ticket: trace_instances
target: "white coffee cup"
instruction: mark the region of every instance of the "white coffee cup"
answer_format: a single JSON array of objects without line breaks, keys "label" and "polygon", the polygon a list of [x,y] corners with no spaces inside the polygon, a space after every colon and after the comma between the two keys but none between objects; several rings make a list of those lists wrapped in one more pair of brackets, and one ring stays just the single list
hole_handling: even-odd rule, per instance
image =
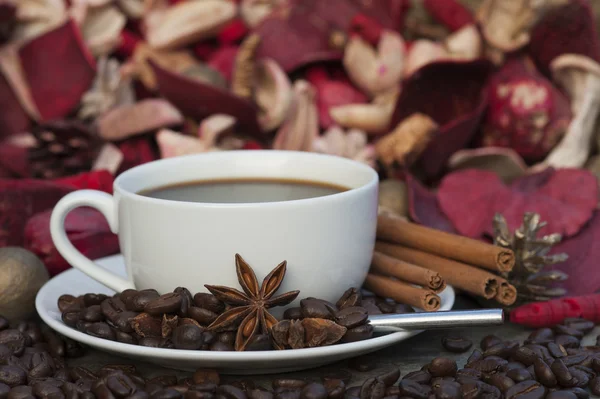
[{"label": "white coffee cup", "polygon": [[[114,196],[96,190],[81,190],[68,194],[57,203],[51,217],[51,234],[58,251],[70,264],[104,285],[118,292],[129,288],[142,289],[153,288],[163,294],[183,285],[192,292],[207,292],[203,284],[222,285],[239,288],[235,266],[235,253],[239,254],[254,270],[260,282],[280,262],[287,260],[287,273],[279,292],[301,290],[298,298],[315,297],[335,302],[348,287],[360,287],[368,271],[375,241],[378,199],[378,174],[369,166],[344,158],[307,152],[247,150],[216,152],[159,160],[135,167],[118,176],[114,183]],[[346,187],[350,190],[330,195],[305,199],[275,202],[218,204],[157,199],[137,194],[145,190],[181,183],[226,178],[302,179]],[[118,234],[121,250],[126,264],[127,278],[115,275],[82,255],[68,240],[64,226],[65,217],[73,209],[82,206],[93,207],[104,214],[113,232]]]}]

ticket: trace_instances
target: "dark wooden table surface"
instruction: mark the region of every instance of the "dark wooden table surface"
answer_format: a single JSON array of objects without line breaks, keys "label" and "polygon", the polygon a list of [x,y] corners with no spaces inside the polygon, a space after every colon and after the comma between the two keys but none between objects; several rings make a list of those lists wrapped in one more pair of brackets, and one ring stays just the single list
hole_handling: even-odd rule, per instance
[{"label": "dark wooden table surface", "polygon": [[[359,372],[352,370],[354,377],[351,385],[359,385],[367,378],[378,375],[388,367],[399,367],[403,375],[409,372],[420,369],[422,365],[441,354],[455,359],[461,368],[472,350],[464,354],[452,354],[445,351],[441,345],[441,338],[449,334],[450,330],[427,331],[400,343],[369,355],[378,364],[374,370],[366,372]],[[95,369],[105,364],[135,364],[139,371],[146,377],[150,377],[160,374],[174,374],[181,377],[189,376],[189,373],[162,368],[148,364],[136,363],[129,359],[120,358],[97,351],[89,350],[85,357],[71,360],[71,365],[80,365]],[[473,339],[474,347],[478,347],[480,340],[488,334],[494,334],[506,339],[525,339],[532,330],[508,323],[502,326],[452,330],[452,333],[458,333]],[[238,379],[251,379],[262,386],[268,386],[271,380],[283,376],[297,378],[305,378],[317,381],[326,372],[342,369],[348,369],[348,360],[324,367],[286,374],[259,376],[223,376],[223,381],[232,381]],[[466,309],[479,308],[476,304],[468,299],[458,296],[454,309]],[[584,344],[590,344],[594,342],[600,330],[597,329],[585,338]]]}]

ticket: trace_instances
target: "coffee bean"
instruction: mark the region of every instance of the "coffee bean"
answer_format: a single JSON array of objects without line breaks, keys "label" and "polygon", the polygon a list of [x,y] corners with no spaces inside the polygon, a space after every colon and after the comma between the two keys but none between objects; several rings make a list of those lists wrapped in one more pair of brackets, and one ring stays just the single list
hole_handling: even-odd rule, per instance
[{"label": "coffee bean", "polygon": [[543,399],[546,394],[546,388],[537,381],[523,381],[515,385],[507,390],[505,395],[506,399]]},{"label": "coffee bean", "polygon": [[[328,399],[328,392],[326,388],[322,384],[316,383],[310,383],[303,388],[300,395],[300,399]],[[374,396],[369,396],[370,399]]]},{"label": "coffee bean", "polygon": [[29,371],[29,378],[40,378],[49,377],[53,375],[55,371],[55,366],[54,362],[50,356],[47,352],[43,352],[39,353],[34,353],[31,360],[31,368]]},{"label": "coffee bean", "polygon": [[7,396],[7,399],[35,399],[35,396],[33,396],[33,388],[29,386],[21,385],[19,386],[13,387],[10,391]]},{"label": "coffee bean", "polygon": [[344,336],[342,337],[341,342],[345,343],[354,342],[370,339],[373,335],[374,330],[372,324],[364,324],[357,327],[352,328],[347,330]]},{"label": "coffee bean", "polygon": [[527,339],[526,343],[546,344],[554,339],[554,332],[549,328],[541,328],[531,333]]},{"label": "coffee bean", "polygon": [[573,328],[581,331],[585,334],[590,333],[594,329],[595,325],[592,321],[587,320],[580,318],[566,318],[562,323],[568,327]]},{"label": "coffee bean", "polygon": [[[64,294],[59,297],[57,303],[60,312],[62,313],[68,310],[79,310],[83,308],[83,301],[80,301],[78,298],[68,294]],[[7,326],[6,328],[8,328],[8,324]]]},{"label": "coffee bean", "polygon": [[80,319],[91,322],[99,322],[104,320],[104,316],[101,309],[100,305],[92,305],[82,310],[80,314]]},{"label": "coffee bean", "polygon": [[549,342],[547,346],[548,350],[553,357],[558,358],[566,357],[568,355],[564,347],[553,342]]},{"label": "coffee bean", "polygon": [[461,388],[460,384],[456,382],[450,381],[442,381],[440,384],[433,388],[433,394],[435,394],[436,399],[458,399],[462,397]]},{"label": "coffee bean", "polygon": [[[247,392],[247,394],[249,399],[272,399],[275,397],[274,396],[273,392],[268,391],[260,389],[254,389]],[[340,399],[343,397],[341,396],[334,398],[336,399]]]},{"label": "coffee bean", "polygon": [[569,370],[576,382],[576,387],[586,387],[591,379],[589,375],[586,373],[580,370],[570,367]]},{"label": "coffee bean", "polygon": [[363,308],[354,306],[355,307],[347,307],[341,310],[336,312],[334,319],[336,323],[342,326],[350,329],[358,326],[365,323],[368,319],[368,315],[367,311]]},{"label": "coffee bean", "polygon": [[132,394],[137,388],[133,381],[126,375],[122,373],[114,373],[106,377],[106,384],[108,388],[114,395],[118,397],[123,398]]},{"label": "coffee bean", "polygon": [[493,375],[489,378],[487,382],[491,385],[492,385],[498,388],[501,392],[505,392],[511,387],[516,384],[515,383],[515,382],[505,374],[498,373]]},{"label": "coffee bean", "polygon": [[222,313],[225,309],[225,304],[219,300],[213,295],[208,293],[196,293],[193,298],[194,304],[198,307],[206,309],[214,313],[218,314]]},{"label": "coffee bean", "polygon": [[155,337],[143,337],[138,340],[138,345],[142,346],[151,347],[160,347],[162,342],[161,338]]},{"label": "coffee bean", "polygon": [[303,319],[302,312],[300,307],[292,307],[285,310],[283,315],[283,319],[288,320],[296,320]]},{"label": "coffee bean", "polygon": [[83,296],[83,301],[85,306],[88,307],[99,305],[106,299],[107,299],[107,295],[103,294],[88,293]]},{"label": "coffee bean", "polygon": [[533,377],[529,371],[527,369],[523,368],[515,368],[517,369],[512,369],[506,372],[507,377],[511,378],[514,381],[518,383],[524,381],[533,379]]},{"label": "coffee bean", "polygon": [[1,383],[0,384],[0,399],[6,399],[11,388],[7,384]]},{"label": "coffee bean", "polygon": [[546,397],[546,399],[577,399],[577,397],[573,392],[564,390],[560,390],[558,391],[550,392]]},{"label": "coffee bean", "polygon": [[528,344],[526,347],[532,350],[541,358],[545,361],[553,361],[554,359],[550,354],[548,350],[545,346],[534,344]]},{"label": "coffee bean", "polygon": [[396,308],[396,304],[394,302],[386,300],[381,300],[378,298],[376,302],[376,305],[382,313],[387,314],[395,313]]},{"label": "coffee bean", "polygon": [[15,366],[9,365],[2,365],[0,368],[0,383],[3,383],[11,387],[24,384],[27,382],[27,375],[25,371],[21,368]]},{"label": "coffee bean", "polygon": [[554,330],[556,335],[570,335],[575,337],[579,339],[582,339],[584,335],[582,331],[566,326],[562,325],[558,325],[554,327]]},{"label": "coffee bean", "polygon": [[307,385],[307,381],[302,379],[284,378],[279,378],[281,379],[276,379],[272,381],[272,385],[273,389],[281,388],[288,389],[301,389]]},{"label": "coffee bean", "polygon": [[348,289],[347,289],[336,303],[337,308],[341,310],[348,307],[361,306],[362,298],[361,291],[353,287]]},{"label": "coffee bean", "polygon": [[207,309],[193,306],[188,309],[189,317],[195,320],[202,325],[209,326],[219,315]]},{"label": "coffee bean", "polygon": [[117,298],[107,298],[100,304],[102,312],[106,318],[110,319],[119,313],[127,310],[125,303],[121,299]]},{"label": "coffee bean", "polygon": [[358,371],[363,372],[369,371],[375,369],[376,365],[376,362],[374,358],[370,356],[359,356],[349,360],[348,365],[350,368]]},{"label": "coffee bean", "polygon": [[124,311],[117,314],[109,319],[111,324],[117,329],[122,332],[127,333],[131,333],[134,331],[132,325],[132,320],[139,315],[137,312],[129,311]]},{"label": "coffee bean", "polygon": [[424,370],[417,370],[419,371],[414,371],[409,373],[404,376],[402,380],[410,380],[420,384],[429,384],[432,378],[430,373],[428,371]]},{"label": "coffee bean", "polygon": [[178,312],[177,313],[179,317],[188,317],[188,311],[190,307],[194,305],[194,301],[192,296],[190,292],[187,288],[183,287],[178,287],[173,291],[181,296],[181,304]]},{"label": "coffee bean", "polygon": [[[329,399],[340,399],[344,397],[346,385],[341,379],[329,379],[322,382],[327,391]],[[387,395],[387,390],[386,393]]]},{"label": "coffee bean", "polygon": [[456,363],[454,360],[444,357],[437,357],[432,360],[428,367],[428,370],[432,377],[439,377],[454,376],[456,373],[458,368]]},{"label": "coffee bean", "polygon": [[332,311],[335,312],[335,305],[323,300],[314,298],[309,298],[300,300],[300,305],[302,316],[305,318],[311,318],[334,319]]},{"label": "coffee bean", "polygon": [[484,358],[482,352],[476,349],[472,352],[472,353],[467,360],[467,365],[470,364],[472,364]]},{"label": "coffee bean", "polygon": [[218,386],[217,392],[220,398],[227,399],[247,399],[247,397],[243,390],[231,385],[223,385],[219,387]]},{"label": "coffee bean", "polygon": [[165,313],[173,313],[177,312],[180,308],[182,300],[181,295],[174,292],[165,294],[146,303],[143,311],[151,315],[161,315]]},{"label": "coffee bean", "polygon": [[568,391],[572,392],[576,395],[578,399],[588,399],[590,395],[589,395],[588,391],[582,388],[576,387],[568,390]]},{"label": "coffee bean", "polygon": [[273,349],[271,337],[267,334],[255,334],[249,341],[246,347],[246,351],[264,351]]},{"label": "coffee bean", "polygon": [[574,387],[578,382],[574,379],[569,370],[560,359],[556,359],[551,365],[551,369],[555,376],[560,386],[565,388],[569,388]]},{"label": "coffee bean", "polygon": [[600,396],[600,377],[596,377],[589,381],[589,388],[593,395]]},{"label": "coffee bean", "polygon": [[415,381],[408,379],[403,379],[399,384],[400,396],[407,396],[416,399],[428,399],[431,392],[431,388],[427,386],[419,384]]},{"label": "coffee bean", "polygon": [[178,399],[182,398],[182,394],[178,391],[174,389],[170,388],[166,388],[164,389],[163,389],[153,393],[150,397],[152,399]]},{"label": "coffee bean", "polygon": [[502,343],[502,340],[498,337],[494,335],[486,335],[480,342],[480,347],[482,351],[486,350],[490,347],[497,344]]},{"label": "coffee bean", "polygon": [[233,351],[234,347],[230,344],[222,343],[224,342],[217,341],[210,345],[209,348],[210,351]]},{"label": "coffee bean", "polygon": [[111,327],[107,323],[103,322],[97,322],[93,323],[86,328],[86,333],[92,336],[99,338],[110,340],[115,340],[116,338],[115,333]]},{"label": "coffee bean", "polygon": [[467,338],[458,336],[448,336],[442,338],[442,345],[447,351],[455,353],[462,353],[468,351],[472,346],[472,341]]},{"label": "coffee bean", "polygon": [[128,396],[127,399],[149,399],[150,395],[146,392],[142,391],[135,391],[135,392]]},{"label": "coffee bean", "polygon": [[519,345],[518,343],[509,343],[504,342],[488,347],[483,354],[484,357],[496,356],[501,358],[506,359],[512,355],[516,351]]},{"label": "coffee bean", "polygon": [[536,379],[540,382],[545,386],[551,388],[557,385],[557,379],[551,369],[541,358],[537,358],[534,363],[534,368]]},{"label": "coffee bean", "polygon": [[195,384],[203,384],[210,383],[218,385],[220,382],[220,377],[219,373],[215,370],[209,369],[198,369],[193,375],[193,380]]},{"label": "coffee bean", "polygon": [[386,387],[384,382],[376,378],[368,378],[363,384],[360,391],[359,396],[360,399],[382,399],[385,395]]},{"label": "coffee bean", "polygon": [[577,338],[571,335],[559,335],[555,337],[554,342],[559,345],[561,345],[565,348],[579,348],[580,344],[580,340]]},{"label": "coffee bean", "polygon": [[519,347],[515,352],[513,356],[515,360],[527,366],[534,364],[535,360],[541,357],[531,349],[527,347]]},{"label": "coffee bean", "polygon": [[561,359],[566,366],[569,367],[580,364],[584,362],[588,359],[588,355],[586,354],[574,354],[576,355],[571,355],[561,358]]},{"label": "coffee bean", "polygon": [[378,379],[384,383],[386,387],[389,387],[396,383],[400,377],[400,369],[398,368],[393,368],[377,376]]},{"label": "coffee bean", "polygon": [[61,388],[51,383],[45,382],[39,382],[41,383],[36,383],[32,385],[33,390],[33,394],[39,398],[46,399],[61,399],[65,398],[64,394]]}]

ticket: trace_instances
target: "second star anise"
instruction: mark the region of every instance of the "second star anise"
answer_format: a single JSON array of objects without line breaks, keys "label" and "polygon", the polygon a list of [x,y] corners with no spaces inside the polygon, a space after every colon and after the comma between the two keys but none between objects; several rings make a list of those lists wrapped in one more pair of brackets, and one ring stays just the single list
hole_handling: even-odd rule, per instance
[{"label": "second star anise", "polygon": [[272,326],[279,321],[266,310],[276,306],[283,306],[292,302],[298,295],[300,291],[291,291],[277,296],[273,296],[280,286],[285,275],[287,262],[284,261],[275,267],[264,279],[260,286],[253,270],[242,258],[238,253],[235,257],[238,280],[244,292],[229,287],[210,285],[204,285],[216,298],[233,307],[219,316],[208,328],[214,331],[223,331],[239,324],[236,335],[235,346],[235,351],[244,351],[252,338],[259,333],[269,334]]}]

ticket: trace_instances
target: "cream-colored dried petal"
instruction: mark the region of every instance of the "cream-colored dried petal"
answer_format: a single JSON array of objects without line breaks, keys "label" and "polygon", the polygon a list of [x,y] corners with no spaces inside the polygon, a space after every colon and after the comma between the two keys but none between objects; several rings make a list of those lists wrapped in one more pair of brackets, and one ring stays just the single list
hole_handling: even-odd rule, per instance
[{"label": "cream-colored dried petal", "polygon": [[127,21],[126,17],[117,7],[110,6],[99,7],[93,8],[88,11],[81,27],[84,39],[94,56],[100,56],[110,53],[119,45],[121,32]]},{"label": "cream-colored dried petal", "polygon": [[168,129],[162,129],[157,133],[156,138],[160,153],[161,158],[168,158],[185,155],[207,152],[209,149],[202,141],[194,137],[185,135]]},{"label": "cream-colored dried petal", "polygon": [[242,0],[240,4],[240,14],[246,25],[250,28],[254,28],[271,13],[273,9],[285,0]]},{"label": "cream-colored dried petal", "polygon": [[138,19],[143,16],[144,8],[144,4],[143,0],[116,0],[120,7],[127,16],[132,19]]},{"label": "cream-colored dried petal", "polygon": [[380,104],[372,103],[370,104],[353,104],[331,107],[329,111],[331,117],[336,123],[346,128],[353,128],[361,130],[371,134],[375,134],[385,132],[389,127],[393,113],[394,107],[394,103]]},{"label": "cream-colored dried petal", "polygon": [[294,84],[293,88],[294,98],[292,102],[292,108],[287,118],[278,130],[274,140],[273,147],[275,149],[284,150],[311,151],[313,142],[318,135],[319,130],[318,123],[318,112],[315,100],[316,91],[310,83],[304,80],[297,80]]},{"label": "cream-colored dried petal", "polygon": [[270,131],[280,126],[287,116],[291,106],[293,95],[291,83],[288,76],[279,65],[274,60],[268,59],[263,59],[258,63],[255,71],[254,100],[260,109],[259,114],[259,121],[260,125],[264,131]]},{"label": "cream-colored dried petal", "polygon": [[403,72],[404,78],[408,78],[410,76],[416,71],[426,65],[441,60],[450,58],[450,55],[442,44],[428,40],[421,39],[414,42],[407,54]]},{"label": "cream-colored dried petal", "polygon": [[376,154],[372,145],[367,145],[367,135],[362,131],[356,129],[352,129],[346,132],[338,126],[334,125],[327,130],[324,134],[316,138],[313,142],[313,151],[316,152],[345,157],[354,160],[365,163],[371,166],[375,165]]},{"label": "cream-colored dried petal", "polygon": [[313,141],[313,151],[315,152],[340,156],[344,156],[345,149],[346,147],[345,134],[342,128],[336,125],[333,125]]},{"label": "cream-colored dried petal", "polygon": [[428,116],[420,113],[415,113],[401,121],[392,132],[381,138],[375,145],[378,156],[382,163],[388,167],[398,166],[408,167],[418,158],[425,149],[434,135],[438,128],[438,124]]},{"label": "cream-colored dried petal", "polygon": [[378,208],[379,212],[384,212],[399,216],[405,217],[409,217],[408,200],[408,191],[405,182],[393,179],[388,179],[380,182],[379,185],[379,206]]},{"label": "cream-colored dried petal", "polygon": [[171,71],[180,73],[187,69],[191,68],[198,65],[198,61],[188,50],[170,51],[163,51],[154,49],[144,43],[137,45],[133,55],[128,63],[124,67],[127,71],[129,77],[141,80],[146,87],[153,90],[157,88],[156,77],[148,61],[153,61],[163,68]]},{"label": "cream-colored dried petal", "polygon": [[68,17],[67,9],[63,0],[19,0],[17,3],[17,9],[16,16],[18,23],[13,33],[12,38],[13,41],[19,43],[25,42],[46,32],[51,31],[67,21]]},{"label": "cream-colored dried petal", "polygon": [[104,140],[115,141],[122,140],[128,137],[161,128],[180,124],[184,121],[183,116],[175,107],[165,100],[156,98],[141,101],[131,105],[123,106],[113,109],[102,116],[98,121],[98,133]]},{"label": "cream-colored dried petal", "polygon": [[477,12],[477,19],[482,27],[481,31],[488,45],[503,52],[507,52],[514,51],[527,45],[530,39],[530,32],[534,25],[542,18],[545,13],[553,8],[567,3],[567,0],[484,0]]},{"label": "cream-colored dried petal", "polygon": [[237,6],[233,1],[214,0],[180,2],[168,8],[161,16],[161,20],[154,25],[148,26],[147,37],[148,43],[156,49],[172,49],[182,47],[213,36],[218,33],[221,28],[234,19],[237,13]]},{"label": "cream-colored dried petal", "polygon": [[480,33],[475,25],[470,24],[453,33],[445,39],[444,44],[445,48],[453,59],[464,60],[472,60],[478,58],[482,52],[483,45]]},{"label": "cream-colored dried petal", "polygon": [[403,39],[398,33],[390,31],[383,31],[380,40],[376,49],[360,37],[356,36],[349,39],[344,52],[343,63],[346,70],[350,78],[356,86],[373,96],[396,87],[401,82],[404,65],[406,47]]},{"label": "cream-colored dried petal", "polygon": [[236,118],[232,116],[224,114],[214,114],[202,120],[198,129],[199,138],[209,146],[216,146],[219,137],[223,135],[232,133],[234,127],[236,123]]},{"label": "cream-colored dried petal", "polygon": [[111,143],[105,143],[102,147],[92,166],[91,170],[106,170],[113,174],[117,172],[124,158],[122,151],[115,145]]}]

